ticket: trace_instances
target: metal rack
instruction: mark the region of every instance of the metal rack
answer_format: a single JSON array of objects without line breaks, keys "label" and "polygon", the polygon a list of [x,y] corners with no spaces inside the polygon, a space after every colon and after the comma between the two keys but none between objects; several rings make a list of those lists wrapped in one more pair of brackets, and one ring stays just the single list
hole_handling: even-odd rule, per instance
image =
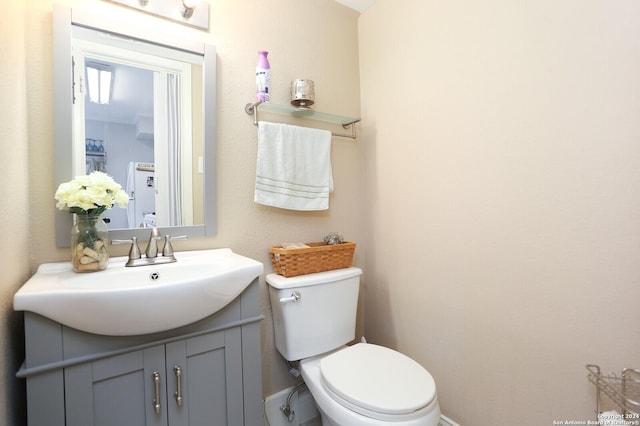
[{"label": "metal rack", "polygon": [[340,124],[345,129],[351,126],[351,134],[341,133],[336,133],[332,132],[333,136],[345,137],[353,139],[356,139],[356,128],[355,124],[359,122],[361,118],[356,118],[320,112],[308,108],[296,107],[285,105],[279,105],[271,103],[264,103],[260,101],[252,103],[247,103],[244,108],[246,113],[254,116],[254,125],[258,126],[258,109],[265,112],[291,116],[295,117],[312,119],[327,122]]},{"label": "metal rack", "polygon": [[620,377],[612,373],[608,375],[603,375],[598,365],[589,364],[586,367],[589,372],[587,376],[588,380],[594,384],[597,388],[596,399],[596,410],[597,414],[601,413],[601,394],[605,394],[621,410],[622,414],[640,414],[640,370],[626,368],[622,370]]}]

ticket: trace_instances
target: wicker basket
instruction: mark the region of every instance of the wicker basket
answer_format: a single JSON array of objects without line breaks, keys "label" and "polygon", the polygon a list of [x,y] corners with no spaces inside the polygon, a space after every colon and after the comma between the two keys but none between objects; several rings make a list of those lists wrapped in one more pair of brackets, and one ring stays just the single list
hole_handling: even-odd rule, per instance
[{"label": "wicker basket", "polygon": [[323,242],[306,243],[310,248],[304,248],[284,249],[278,246],[270,248],[270,255],[275,273],[289,277],[343,268],[350,267],[352,264],[353,256],[355,251],[356,243],[350,242],[345,242],[341,244],[332,245],[328,245]]}]

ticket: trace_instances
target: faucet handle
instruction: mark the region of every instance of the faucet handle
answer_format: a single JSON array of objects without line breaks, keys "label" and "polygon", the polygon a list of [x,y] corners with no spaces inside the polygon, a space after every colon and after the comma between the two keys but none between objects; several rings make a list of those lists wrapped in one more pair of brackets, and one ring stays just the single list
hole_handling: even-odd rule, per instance
[{"label": "faucet handle", "polygon": [[137,242],[137,236],[136,238],[135,236],[130,239],[124,240],[113,240],[110,242],[114,245],[131,243],[131,247],[129,253],[129,260],[141,259],[141,255]]},{"label": "faucet handle", "polygon": [[186,235],[173,237],[169,235],[165,235],[165,241],[162,253],[162,255],[166,257],[170,257],[174,256],[173,246],[172,248],[171,240],[178,240],[185,239],[189,238]]}]

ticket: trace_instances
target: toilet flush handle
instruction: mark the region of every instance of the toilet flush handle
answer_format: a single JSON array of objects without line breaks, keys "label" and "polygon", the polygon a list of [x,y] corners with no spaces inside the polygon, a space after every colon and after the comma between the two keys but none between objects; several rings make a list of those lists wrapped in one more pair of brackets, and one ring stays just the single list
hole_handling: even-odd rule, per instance
[{"label": "toilet flush handle", "polygon": [[301,299],[301,295],[299,291],[293,291],[290,297],[280,298],[280,303],[284,304],[286,303],[293,302],[297,302]]}]

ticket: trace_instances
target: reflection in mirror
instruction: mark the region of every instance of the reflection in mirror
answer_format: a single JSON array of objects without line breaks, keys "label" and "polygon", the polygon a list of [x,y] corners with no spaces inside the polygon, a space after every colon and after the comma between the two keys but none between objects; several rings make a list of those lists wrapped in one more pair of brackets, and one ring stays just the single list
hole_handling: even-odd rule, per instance
[{"label": "reflection in mirror", "polygon": [[[122,28],[109,28],[101,18],[97,27],[94,18],[83,15],[71,17],[71,9],[57,6],[54,19],[54,81],[56,140],[56,181],[60,183],[94,170],[105,171],[124,187],[131,200],[126,210],[115,207],[103,215],[108,222],[111,239],[127,239],[134,235],[145,240],[148,236],[145,227],[159,227],[164,234],[198,236],[215,234],[215,50],[210,46],[174,46],[154,40],[145,31],[145,41],[126,34]],[[72,219],[57,212],[56,225],[58,246],[68,245],[68,230]],[[73,81],[73,91],[65,92],[63,82]],[[70,66],[65,58],[72,58]],[[105,91],[100,93],[101,84]]]},{"label": "reflection in mirror", "polygon": [[201,97],[202,56],[137,42],[106,37],[101,32],[74,26],[72,46],[75,86],[87,88],[76,99],[74,105],[74,150],[85,162],[79,162],[75,175],[98,169],[106,172],[123,185],[130,199],[126,212],[115,208],[104,215],[110,229],[203,224],[202,211],[194,211],[194,203],[202,208],[202,192],[196,194],[192,188],[201,188],[201,175],[194,166],[200,162],[202,151],[201,133],[191,130],[202,126]]},{"label": "reflection in mirror", "polygon": [[[129,203],[126,209],[113,208],[103,214],[109,229],[134,228],[144,224],[151,226],[156,225],[154,152],[153,111],[153,71],[146,69],[100,59],[95,61],[89,55],[85,59],[85,77],[87,92],[84,97],[84,121],[76,120],[74,124],[84,126],[84,130],[78,129],[75,134],[84,134],[84,145],[78,137],[74,142],[74,149],[80,150],[85,159],[84,170],[87,174],[95,170],[104,171],[121,184],[129,196]],[[90,100],[92,84],[89,73],[92,66],[111,73],[113,82],[118,81],[118,87],[127,86],[128,100],[111,94],[118,91],[116,87],[105,88],[104,98],[99,104]],[[78,170],[75,174],[81,174],[83,170]],[[76,108],[82,103],[76,101]],[[78,59],[74,62],[78,68]]]}]

